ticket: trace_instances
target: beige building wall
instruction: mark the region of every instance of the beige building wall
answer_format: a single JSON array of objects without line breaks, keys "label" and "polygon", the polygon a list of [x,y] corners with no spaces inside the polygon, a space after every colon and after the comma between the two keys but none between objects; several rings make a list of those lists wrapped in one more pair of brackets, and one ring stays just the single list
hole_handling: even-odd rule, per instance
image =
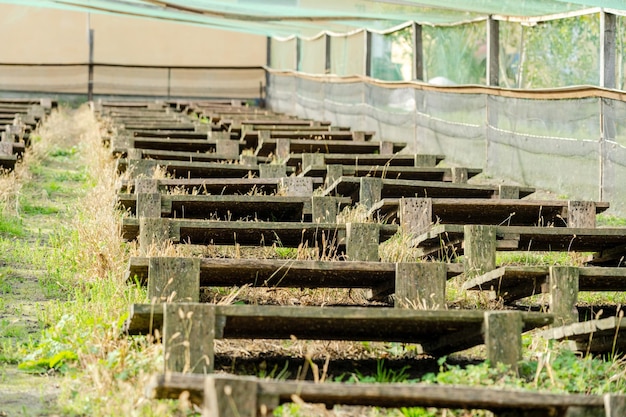
[{"label": "beige building wall", "polygon": [[[102,64],[181,66],[261,66],[266,64],[266,37],[262,36],[140,18],[87,13],[13,5],[0,4],[0,40],[0,91],[30,91],[80,93],[86,92],[87,78],[86,67],[14,67],[1,65],[13,63],[48,64],[87,63],[89,58],[88,25],[94,30],[94,62]],[[257,97],[260,83],[264,81],[263,71],[212,71],[119,69],[107,67],[96,67],[94,77],[95,94],[140,94],[166,96],[241,97]]]},{"label": "beige building wall", "polygon": [[[147,19],[98,14],[90,14],[91,27],[95,32],[94,61],[105,63],[161,65],[223,66],[253,66],[266,64],[266,38],[261,36]],[[86,62],[88,58],[87,13],[12,5],[0,4],[0,14],[2,21],[0,28],[0,39],[7,40],[0,43],[0,63],[53,63]]]}]

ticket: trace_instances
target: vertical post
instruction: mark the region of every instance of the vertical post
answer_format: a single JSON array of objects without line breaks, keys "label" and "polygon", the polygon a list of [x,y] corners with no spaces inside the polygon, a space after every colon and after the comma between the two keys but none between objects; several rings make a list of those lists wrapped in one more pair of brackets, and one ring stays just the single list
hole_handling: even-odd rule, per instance
[{"label": "vertical post", "polygon": [[364,53],[365,59],[365,76],[371,77],[372,73],[371,61],[372,53],[372,33],[365,28],[365,55]]},{"label": "vertical post", "polygon": [[167,72],[167,98],[170,99],[171,95],[171,67],[168,67]]},{"label": "vertical post", "polygon": [[329,34],[325,33],[324,35],[325,39],[325,72],[326,74],[330,74],[331,70],[331,38]]},{"label": "vertical post", "polygon": [[168,302],[199,302],[200,288],[200,258],[166,257],[149,257],[148,284],[148,297],[157,303]]},{"label": "vertical post", "polygon": [[[271,395],[264,399],[266,401],[259,403],[261,400],[258,395],[258,383],[254,378],[248,377],[240,377],[211,375],[204,380],[204,397],[202,415],[216,417],[255,417],[258,415],[267,415],[262,412],[257,415],[257,410],[263,410],[267,412],[278,406],[278,395]],[[270,398],[270,408],[266,403]]]},{"label": "vertical post", "polygon": [[483,330],[484,328],[484,338],[487,351],[486,355],[491,365],[495,367],[497,363],[502,363],[510,366],[512,371],[517,372],[518,367],[518,363],[521,358],[521,334],[523,326],[521,311],[493,311],[491,312],[485,312]]},{"label": "vertical post", "polygon": [[359,203],[369,209],[377,202],[380,201],[382,194],[382,179],[373,177],[361,177],[359,180],[360,184],[359,191]]},{"label": "vertical post", "polygon": [[494,269],[496,264],[496,230],[495,226],[479,225],[464,225],[464,247],[465,263],[464,267],[466,276],[469,278],[481,275]]},{"label": "vertical post", "polygon": [[432,198],[402,198],[399,203],[398,212],[401,229],[404,233],[416,236],[427,231],[432,223]]},{"label": "vertical post", "polygon": [[605,88],[616,89],[616,24],[617,20],[615,15],[601,11],[600,16],[600,24],[601,42],[602,44],[600,50],[600,86]]},{"label": "vertical post", "polygon": [[301,67],[302,67],[301,63],[302,57],[301,50],[302,44],[302,40],[299,36],[297,37],[296,38],[296,63],[295,70],[297,71],[301,71]]},{"label": "vertical post", "polygon": [[88,68],[88,101],[93,101],[93,87],[94,65],[93,59],[94,55],[94,30],[89,28],[88,31],[89,55]]},{"label": "vertical post", "polygon": [[197,373],[204,374],[213,372],[214,366],[214,345],[216,321],[215,312],[215,306],[207,304],[186,303],[176,304],[164,304],[163,335],[165,372]]},{"label": "vertical post", "polygon": [[379,237],[380,235],[378,223],[346,223],[346,254],[349,261],[362,261],[377,262],[380,260],[378,252],[379,246]]},{"label": "vertical post", "polygon": [[435,262],[403,262],[396,264],[395,291],[395,298],[394,307],[399,308],[428,309],[445,309],[445,289],[447,277],[447,269],[445,263]]},{"label": "vertical post", "polygon": [[268,96],[270,87],[270,74],[269,69],[272,68],[272,61],[271,57],[272,53],[272,39],[269,35],[266,39],[266,58],[265,79],[265,99],[263,102],[263,107],[267,107]]},{"label": "vertical post", "polygon": [[413,38],[413,60],[412,75],[412,79],[416,80],[423,81],[424,76],[423,59],[423,46],[422,25],[416,22],[412,22]]},{"label": "vertical post", "polygon": [[578,322],[578,312],[576,306],[579,287],[579,270],[577,267],[557,266],[551,266],[549,278],[550,296],[550,311],[555,315],[554,326],[562,326]]},{"label": "vertical post", "polygon": [[490,15],[487,21],[487,72],[486,77],[488,86],[499,86],[499,21],[493,19]]}]

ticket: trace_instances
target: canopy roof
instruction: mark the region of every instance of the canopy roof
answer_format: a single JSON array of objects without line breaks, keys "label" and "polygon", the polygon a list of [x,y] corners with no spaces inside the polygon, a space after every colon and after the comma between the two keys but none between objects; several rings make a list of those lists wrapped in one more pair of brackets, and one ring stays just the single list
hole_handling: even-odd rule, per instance
[{"label": "canopy roof", "polygon": [[518,21],[527,23],[595,12],[603,8],[612,13],[626,14],[626,1],[622,0],[468,0],[0,0],[0,4],[5,3],[97,13],[149,18],[271,36],[312,36],[324,31],[342,33],[361,28],[379,31],[385,31],[407,21],[415,21],[422,24],[445,25],[483,19],[491,15],[497,19]]}]

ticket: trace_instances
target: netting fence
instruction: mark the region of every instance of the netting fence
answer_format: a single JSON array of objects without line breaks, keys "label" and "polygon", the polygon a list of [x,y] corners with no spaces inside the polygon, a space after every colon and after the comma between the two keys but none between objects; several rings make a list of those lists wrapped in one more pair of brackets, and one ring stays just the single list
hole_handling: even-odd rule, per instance
[{"label": "netting fence", "polygon": [[272,71],[269,78],[268,103],[273,110],[376,132],[376,138],[409,143],[405,151],[446,155],[445,164],[483,168],[487,177],[499,178],[555,192],[554,198],[601,200],[611,202],[613,213],[626,215],[626,190],[620,181],[626,176],[626,103],[620,93],[594,88],[586,88],[546,91],[537,93],[495,90],[487,88],[438,88],[416,83],[382,83],[361,77],[338,78],[330,76],[316,77],[293,73]]}]

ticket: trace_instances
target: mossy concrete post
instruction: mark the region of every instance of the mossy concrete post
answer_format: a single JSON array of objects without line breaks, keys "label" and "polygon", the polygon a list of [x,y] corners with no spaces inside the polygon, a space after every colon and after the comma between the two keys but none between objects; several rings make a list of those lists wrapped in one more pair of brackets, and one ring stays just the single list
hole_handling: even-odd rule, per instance
[{"label": "mossy concrete post", "polygon": [[379,223],[346,223],[346,254],[349,261],[379,261],[379,256],[378,252],[379,246]]},{"label": "mossy concrete post", "polygon": [[459,167],[453,167],[452,169],[451,167],[452,181],[454,183],[467,183],[468,179],[468,170],[467,168]]},{"label": "mossy concrete post", "polygon": [[414,157],[414,166],[419,167],[433,167],[437,165],[437,160],[436,155],[424,154],[416,154]]},{"label": "mossy concrete post", "polygon": [[596,209],[595,202],[589,201],[568,201],[567,216],[567,226],[574,228],[596,228]]},{"label": "mossy concrete post", "polygon": [[353,141],[363,142],[365,141],[366,133],[365,131],[353,131],[352,133],[352,137]]},{"label": "mossy concrete post", "polygon": [[418,235],[425,232],[432,225],[432,199],[428,198],[402,198],[399,202],[398,213],[400,221],[400,225],[403,232],[407,234]]},{"label": "mossy concrete post", "polygon": [[254,378],[236,377],[232,377],[219,375],[211,375],[204,380],[204,401],[202,407],[202,416],[209,417],[255,417],[258,415],[271,415],[271,411],[278,406],[279,400],[277,395],[272,396],[274,399],[271,404],[264,404],[258,397],[258,383]]},{"label": "mossy concrete post", "polygon": [[381,141],[379,147],[379,153],[382,155],[393,155],[394,143],[390,141]]},{"label": "mossy concrete post", "polygon": [[329,196],[312,196],[312,219],[314,223],[335,223],[337,220],[337,216],[339,212],[339,202],[340,198]]},{"label": "mossy concrete post", "polygon": [[275,155],[282,161],[286,160],[289,157],[290,153],[290,139],[276,139],[276,144]]},{"label": "mossy concrete post", "polygon": [[237,160],[239,157],[239,141],[235,140],[225,139],[221,139],[216,141],[216,153],[221,157],[226,159]]},{"label": "mossy concrete post", "polygon": [[132,178],[151,178],[153,177],[157,167],[157,161],[153,160],[135,159],[128,158],[128,170]]},{"label": "mossy concrete post", "polygon": [[435,262],[403,262],[396,264],[395,291],[395,300],[394,305],[396,308],[429,309],[442,309],[446,307],[445,290],[447,278],[447,268],[445,263]]},{"label": "mossy concrete post", "polygon": [[339,164],[331,164],[326,166],[327,173],[326,174],[325,183],[326,187],[329,187],[343,175],[343,165]]},{"label": "mossy concrete post", "polygon": [[495,226],[481,225],[464,225],[464,253],[465,261],[464,268],[466,277],[469,278],[481,275],[494,269],[496,265],[496,230]]},{"label": "mossy concrete post", "polygon": [[151,301],[156,303],[171,302],[199,302],[200,284],[200,258],[168,257],[149,257],[148,282],[148,296]]},{"label": "mossy concrete post", "polygon": [[13,155],[13,145],[11,142],[5,141],[0,141],[0,155],[9,156]]},{"label": "mossy concrete post", "polygon": [[278,164],[260,164],[259,167],[260,178],[279,178],[286,177],[286,165]]},{"label": "mossy concrete post", "polygon": [[288,196],[307,197],[313,195],[313,178],[309,177],[284,177],[280,179],[280,186],[281,190],[284,194]]},{"label": "mossy concrete post", "polygon": [[139,237],[138,241],[141,255],[146,256],[150,248],[155,246],[160,247],[169,241],[172,242],[178,242],[180,234],[179,231],[173,229],[171,219],[167,218],[160,218],[139,217]]},{"label": "mossy concrete post", "polygon": [[216,324],[215,306],[209,304],[187,303],[164,303],[163,334],[165,372],[173,372],[206,374],[214,371],[214,344]]},{"label": "mossy concrete post", "polygon": [[241,165],[250,166],[258,165],[257,164],[258,160],[257,156],[253,155],[247,155],[241,154],[239,157],[239,161]]},{"label": "mossy concrete post", "polygon": [[303,153],[302,156],[302,166],[301,164],[302,171],[309,167],[321,167],[325,166],[325,155],[320,153]]},{"label": "mossy concrete post", "polygon": [[139,219],[139,217],[145,217],[152,218],[161,217],[161,193],[136,193],[136,215]]},{"label": "mossy concrete post", "polygon": [[555,316],[553,326],[557,327],[578,322],[578,313],[576,305],[578,296],[579,286],[579,270],[577,267],[559,266],[551,266],[549,269],[550,310]]},{"label": "mossy concrete post", "polygon": [[208,139],[219,140],[230,140],[231,138],[231,133],[227,131],[208,131],[207,133],[207,137]]},{"label": "mossy concrete post", "polygon": [[499,186],[498,197],[500,199],[519,199],[519,187],[517,186],[505,185],[501,185]]},{"label": "mossy concrete post", "polygon": [[522,313],[517,311],[485,311],[483,328],[484,336],[484,340],[486,347],[486,356],[491,366],[495,367],[499,362],[509,366],[516,373],[518,369],[518,363],[521,359],[522,348],[521,337],[523,326]]},{"label": "mossy concrete post", "polygon": [[364,206],[368,209],[372,207],[372,205],[379,201],[380,201],[382,193],[382,183],[383,183],[381,178],[367,177],[361,177],[359,181],[360,181],[359,195],[359,203]]}]

